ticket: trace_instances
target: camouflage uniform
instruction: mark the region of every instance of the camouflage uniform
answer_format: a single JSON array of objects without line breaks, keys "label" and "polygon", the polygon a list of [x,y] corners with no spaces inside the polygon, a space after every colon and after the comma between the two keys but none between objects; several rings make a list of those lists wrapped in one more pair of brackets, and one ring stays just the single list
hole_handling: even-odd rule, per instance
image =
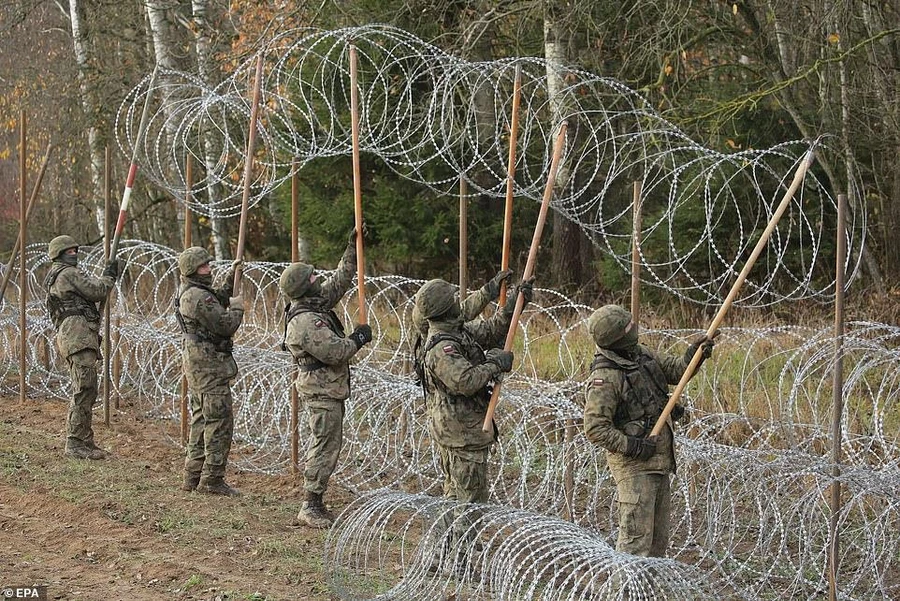
[{"label": "camouflage uniform", "polygon": [[66,455],[82,458],[99,459],[106,455],[95,445],[92,427],[92,407],[98,396],[97,362],[100,356],[100,315],[97,304],[105,299],[114,285],[113,274],[107,275],[108,269],[100,279],[86,275],[75,266],[77,260],[63,258],[66,250],[79,246],[70,236],[59,236],[50,242],[49,253],[53,262],[44,284],[48,291],[47,302],[52,322],[57,331],[56,342],[60,355],[66,359],[73,388],[73,394],[68,408]]},{"label": "camouflage uniform", "polygon": [[332,519],[321,500],[336,466],[342,446],[342,424],[345,411],[344,401],[350,397],[350,376],[349,361],[372,336],[369,326],[359,326],[349,337],[345,335],[344,328],[333,309],[351,286],[356,265],[356,245],[349,243],[335,273],[322,284],[309,281],[314,272],[313,267],[302,263],[294,263],[286,269],[280,280],[281,290],[292,300],[286,310],[285,349],[289,351],[299,367],[294,385],[307,410],[310,435],[304,472],[305,503],[298,518],[313,527],[329,527]]},{"label": "camouflage uniform", "polygon": [[233,290],[233,271],[229,272],[221,286],[216,288],[211,287],[211,276],[206,277],[196,274],[197,268],[212,259],[203,248],[193,247],[185,250],[179,258],[181,284],[176,302],[176,315],[183,332],[183,368],[189,388],[191,404],[191,424],[185,464],[185,490],[196,488],[203,492],[233,496],[239,492],[223,483],[233,435],[233,401],[230,384],[239,372],[232,354],[232,338],[243,320],[243,307],[230,307]]},{"label": "camouflage uniform", "polygon": [[589,327],[598,347],[587,384],[584,423],[586,438],[607,450],[607,461],[617,488],[619,508],[619,532],[616,550],[642,556],[664,557],[670,534],[670,476],[675,470],[672,416],[679,417],[685,411],[677,405],[660,434],[651,440],[646,438],[668,401],[668,385],[678,383],[698,346],[691,346],[684,358],[661,355],[637,343],[637,325],[632,325],[626,336],[626,329],[631,322],[631,315],[620,307],[609,305],[600,309],[591,316]]},{"label": "camouflage uniform", "polygon": [[[478,503],[488,501],[487,463],[489,450],[497,440],[496,425],[490,433],[482,429],[491,393],[491,385],[501,373],[511,370],[512,353],[497,350],[502,345],[509,327],[515,302],[508,302],[505,309],[497,312],[489,319],[478,319],[466,322],[456,299],[454,286],[442,280],[430,280],[416,294],[416,305],[420,314],[428,320],[428,338],[424,352],[424,377],[431,435],[438,445],[444,479],[444,496],[460,503]],[[464,512],[462,507],[457,511],[449,546],[461,549],[466,546],[465,541],[471,538],[470,523],[464,523],[457,518]],[[444,526],[448,526],[451,516],[447,516]],[[484,347],[491,349],[485,354]]]}]

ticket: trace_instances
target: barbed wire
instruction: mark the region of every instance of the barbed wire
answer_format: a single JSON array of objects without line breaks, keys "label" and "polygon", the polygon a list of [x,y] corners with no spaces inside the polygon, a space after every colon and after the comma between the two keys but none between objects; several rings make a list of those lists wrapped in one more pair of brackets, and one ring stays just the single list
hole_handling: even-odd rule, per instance
[{"label": "barbed wire", "polygon": [[[543,566],[554,557],[572,557],[571,564],[552,563],[557,575],[516,572],[514,565],[461,578],[453,565],[438,566],[441,586],[462,587],[486,598],[596,599],[614,576],[642,583],[659,569],[664,576],[636,588],[631,599],[650,599],[672,590],[715,591],[724,598],[815,597],[825,588],[829,488],[838,480],[842,485],[840,582],[842,599],[894,598],[900,591],[897,566],[900,549],[900,436],[897,425],[900,390],[900,327],[868,322],[849,323],[844,340],[844,398],[841,476],[835,478],[828,455],[831,444],[831,376],[834,365],[834,339],[829,327],[722,328],[715,355],[688,386],[685,402],[693,418],[677,435],[678,474],[673,485],[671,558],[685,568],[680,580],[668,574],[670,564],[640,563],[607,549],[615,538],[614,491],[602,451],[588,442],[581,431],[582,387],[594,349],[584,324],[593,309],[552,290],[540,289],[524,313],[514,371],[505,382],[498,416],[502,438],[490,459],[490,497],[496,518],[478,522],[477,539],[491,541],[483,558],[493,567],[508,546],[527,545],[534,528],[555,532],[545,546],[536,546],[525,564]],[[380,560],[363,552],[383,540],[397,541],[404,553],[424,553],[421,528],[404,530],[378,516],[441,512],[444,500],[402,496],[413,492],[440,495],[442,476],[429,432],[422,394],[411,374],[412,298],[422,281],[387,275],[366,279],[368,312],[375,338],[355,360],[344,428],[345,449],[334,480],[361,495],[390,488],[383,501],[362,500],[346,509],[341,523],[370,524],[356,533],[341,526],[333,534],[333,570],[351,581],[376,571],[400,592],[436,583],[436,577],[420,559],[405,560],[399,573],[377,567]],[[181,370],[180,335],[171,308],[177,285],[177,252],[155,244],[125,240],[119,254],[127,263],[112,300],[112,357],[121,364],[112,391],[130,400],[137,410],[163,420],[178,420]],[[290,359],[280,351],[282,304],[277,285],[285,264],[249,262],[244,273],[245,320],[236,337],[235,356],[241,371],[232,386],[235,397],[235,464],[244,469],[273,473],[290,469]],[[28,295],[28,394],[38,398],[66,398],[69,382],[53,342],[54,333],[44,306],[45,245],[26,248]],[[0,394],[16,394],[18,319],[16,276],[0,315]],[[663,352],[683,353],[685,343],[702,329],[644,329],[642,341]],[[82,248],[81,267],[98,275],[103,265],[101,249]],[[351,290],[337,309],[346,324],[354,321],[356,295]],[[521,528],[491,539],[498,524],[514,519]],[[359,598],[352,584],[334,582],[343,598]],[[356,553],[341,537],[369,537]],[[570,515],[572,524],[565,527],[542,522]],[[527,577],[540,584],[524,589]],[[213,265],[220,275],[228,266]]]},{"label": "barbed wire", "polygon": [[[349,45],[356,47],[359,56],[360,150],[378,157],[399,174],[442,195],[455,195],[460,174],[466,178],[470,197],[501,199],[505,196],[515,70],[521,71],[521,98],[514,190],[518,199],[540,202],[548,175],[552,143],[559,121],[568,120],[569,132],[552,208],[579,226],[624,271],[631,272],[632,181],[641,181],[643,193],[641,281],[698,304],[720,304],[787,188],[810,143],[798,141],[726,154],[701,146],[654,111],[643,97],[618,81],[568,66],[561,75],[561,90],[551,96],[547,86],[548,63],[535,57],[473,63],[454,57],[404,31],[382,24],[328,31],[305,29],[287,31],[261,50],[265,63],[250,202],[252,207],[288,180],[294,157],[302,167],[320,158],[351,154]],[[242,173],[249,134],[250,90],[256,58],[239,66],[231,78],[212,88],[190,74],[162,69],[151,91],[149,75],[125,97],[116,118],[117,139],[122,151],[131,157],[145,97],[152,94],[154,110],[136,156],[145,176],[183,203],[188,192],[185,164],[189,157],[196,166],[190,208],[201,215],[227,217],[239,213],[243,191]],[[832,235],[837,203],[815,167],[806,177],[736,303],[743,306],[765,306],[788,299],[830,296],[834,283],[821,268],[823,246]],[[864,209],[849,214],[847,268],[851,275],[858,269],[866,228]],[[862,197],[856,180],[847,183],[852,198]],[[826,139],[817,152],[832,154]]]}]

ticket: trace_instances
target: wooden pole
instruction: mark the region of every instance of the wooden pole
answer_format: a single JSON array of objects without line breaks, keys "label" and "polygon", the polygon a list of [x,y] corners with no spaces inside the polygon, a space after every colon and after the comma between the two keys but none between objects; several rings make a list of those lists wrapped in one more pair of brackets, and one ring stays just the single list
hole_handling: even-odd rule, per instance
[{"label": "wooden pole", "polygon": [[[103,365],[103,404],[104,424],[110,426],[110,396],[111,390],[110,371],[111,333],[110,322],[111,306],[107,301],[104,305]],[[111,154],[108,144],[105,148],[104,171],[104,256],[107,264],[110,260],[110,239],[111,221],[110,217],[111,211]]]},{"label": "wooden pole", "polygon": [[468,247],[467,218],[468,199],[467,198],[467,183],[464,174],[460,174],[459,183],[459,292],[461,300],[466,298],[468,287],[467,262]]},{"label": "wooden pole", "polygon": [[[773,215],[720,309],[714,318],[706,333],[707,338],[713,338],[738,294],[749,273],[768,241],[777,224],[803,180],[814,159],[814,145],[809,150],[801,161],[796,171],[792,182]],[[687,384],[693,375],[702,357],[702,346],[695,353],[678,384],[674,390],[650,434],[652,436],[658,435],[661,431],[675,405],[680,398]]]},{"label": "wooden pole", "polygon": [[[510,140],[508,160],[508,169],[505,204],[503,236],[501,260],[501,270],[509,269],[511,240],[511,234],[513,211],[513,199],[515,176],[515,170],[521,89],[521,66],[516,65],[510,132]],[[501,283],[498,302],[501,307],[506,305],[506,281]]]},{"label": "wooden pole", "polygon": [[838,601],[839,540],[838,522],[841,506],[840,463],[841,459],[843,396],[843,350],[844,328],[844,291],[846,275],[845,268],[847,251],[846,238],[846,223],[847,195],[839,194],[838,199],[835,293],[835,327],[833,391],[832,452],[832,475],[834,479],[831,489],[830,507],[831,511],[830,522],[829,569],[829,601]]},{"label": "wooden pole", "polygon": [[27,246],[27,205],[26,200],[27,158],[27,129],[26,114],[23,109],[20,113],[20,220],[19,235],[22,250],[19,254],[20,261],[19,278],[20,355],[19,368],[20,404],[26,403],[26,374],[27,364],[26,360],[27,346],[27,325],[26,314],[27,302],[26,255],[25,250]]},{"label": "wooden pole", "polygon": [[[183,248],[186,249],[192,246],[192,210],[190,206],[192,202],[193,170],[193,164],[192,157],[189,153],[186,158],[185,167],[186,190],[185,194],[184,211]],[[180,426],[181,440],[183,445],[187,445],[189,438],[189,393],[186,375],[182,372],[180,384]]]},{"label": "wooden pole", "polygon": [[[541,206],[523,276],[523,280],[529,280],[532,276],[544,225],[547,217],[550,201],[552,197],[567,130],[567,121],[562,121],[554,145],[550,168]],[[519,293],[516,298],[516,303],[503,350],[511,351],[518,325],[524,305],[524,297]],[[498,400],[501,386],[501,382],[496,382],[493,389],[493,393],[487,409],[483,425],[483,432],[493,432],[493,418]]]},{"label": "wooden pole", "polygon": [[[253,89],[247,149],[245,163],[242,200],[237,248],[235,259],[239,262],[243,261],[244,250],[246,238],[246,227],[249,208],[249,202],[253,165],[253,158],[256,142],[258,113],[261,90],[261,83],[263,68],[263,56],[261,52],[257,58]],[[240,262],[234,271],[233,294],[239,295],[243,269]]]},{"label": "wooden pole", "polygon": [[[299,397],[295,384],[298,367],[296,363],[292,361],[290,393],[291,411],[290,419],[291,427],[291,465],[293,474],[297,474],[299,470],[299,435],[298,431],[299,421]],[[299,262],[299,160],[295,157],[292,162],[291,185],[291,259],[292,263]]]},{"label": "wooden pole", "polygon": [[[31,216],[32,211],[36,203],[36,201],[49,160],[54,145],[51,142],[48,146],[40,167],[39,173],[26,209],[26,229]],[[0,287],[0,303],[2,303],[11,275],[16,258],[21,245],[21,234],[19,234],[14,245],[7,267],[3,274],[2,287]]]},{"label": "wooden pole", "polygon": [[358,95],[358,65],[356,47],[350,44],[349,49],[350,71],[351,105],[352,150],[353,172],[355,220],[356,232],[358,294],[359,302],[359,311],[358,324],[367,324],[367,311],[365,301],[365,291],[364,287],[365,269],[363,235],[363,222],[361,188]]},{"label": "wooden pole", "polygon": [[642,226],[642,182],[638,180],[633,183],[633,234],[632,257],[631,296],[631,309],[632,319],[634,323],[639,323],[640,303],[640,274],[641,270],[640,253]]}]

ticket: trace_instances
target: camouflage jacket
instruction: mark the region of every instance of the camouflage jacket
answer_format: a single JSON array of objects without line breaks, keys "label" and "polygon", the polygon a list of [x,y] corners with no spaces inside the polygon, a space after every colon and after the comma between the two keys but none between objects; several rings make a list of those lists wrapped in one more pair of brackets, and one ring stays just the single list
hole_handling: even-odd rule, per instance
[{"label": "camouflage jacket", "polygon": [[484,348],[495,348],[502,345],[510,324],[510,316],[499,310],[489,320],[479,319],[462,323],[462,317],[449,321],[430,321],[424,361],[426,397],[432,435],[438,444],[446,448],[470,451],[482,450],[491,446],[496,441],[496,428],[491,432],[483,432],[482,428],[491,393],[491,384],[500,372],[494,363],[485,363]]},{"label": "camouflage jacket", "polygon": [[228,385],[229,381],[237,375],[238,369],[232,354],[231,339],[243,321],[243,311],[228,308],[228,298],[232,295],[233,280],[227,277],[223,285],[217,289],[207,287],[182,276],[178,300],[178,310],[182,317],[184,326],[182,355],[184,372],[191,388],[198,391],[209,390]]},{"label": "camouflage jacket", "polygon": [[655,455],[646,461],[626,458],[623,454],[627,447],[627,436],[641,437],[648,435],[668,400],[668,385],[678,383],[687,366],[682,357],[662,356],[639,344],[640,353],[633,361],[607,349],[598,349],[586,387],[585,396],[584,428],[588,440],[605,448],[608,452],[608,465],[616,481],[637,473],[671,473],[675,471],[672,424],[670,417],[660,434]]},{"label": "camouflage jacket", "polygon": [[48,306],[52,303],[56,303],[58,308],[50,311],[57,314],[54,319],[57,329],[56,340],[58,349],[61,355],[66,358],[77,352],[88,349],[99,353],[100,347],[99,340],[100,318],[97,303],[105,299],[114,285],[114,280],[107,276],[96,278],[89,276],[75,267],[54,261],[45,283],[48,288]]},{"label": "camouflage jacket", "polygon": [[295,386],[300,396],[346,400],[350,394],[349,361],[358,351],[355,343],[346,337],[343,327],[333,309],[351,286],[355,270],[355,246],[349,244],[334,274],[322,284],[320,296],[302,298],[293,300],[288,310],[285,344],[298,366]]}]

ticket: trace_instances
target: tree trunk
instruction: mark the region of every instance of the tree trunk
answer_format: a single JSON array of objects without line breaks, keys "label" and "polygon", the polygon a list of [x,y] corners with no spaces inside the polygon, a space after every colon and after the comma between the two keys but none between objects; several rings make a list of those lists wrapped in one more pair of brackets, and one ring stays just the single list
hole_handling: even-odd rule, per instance
[{"label": "tree trunk", "polygon": [[88,126],[88,143],[92,196],[91,200],[97,232],[104,232],[104,193],[103,174],[105,155],[104,141],[97,126],[99,104],[97,92],[90,83],[91,58],[90,43],[84,15],[84,5],[78,0],[69,0],[69,13],[75,57],[78,69],[78,75],[82,106]]}]

